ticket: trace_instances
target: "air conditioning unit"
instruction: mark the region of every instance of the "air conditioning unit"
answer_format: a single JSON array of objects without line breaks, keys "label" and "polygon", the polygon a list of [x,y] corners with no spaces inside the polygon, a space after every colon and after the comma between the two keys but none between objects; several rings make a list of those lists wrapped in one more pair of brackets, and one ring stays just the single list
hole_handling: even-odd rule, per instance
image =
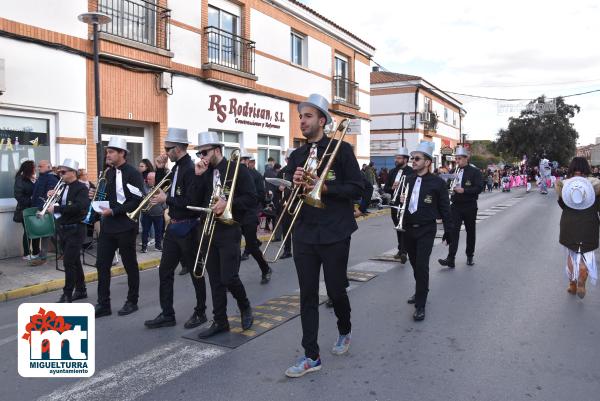
[{"label": "air conditioning unit", "polygon": [[431,118],[430,117],[430,113],[428,112],[424,112],[420,114],[420,116],[421,122],[426,123],[424,122],[429,122]]}]

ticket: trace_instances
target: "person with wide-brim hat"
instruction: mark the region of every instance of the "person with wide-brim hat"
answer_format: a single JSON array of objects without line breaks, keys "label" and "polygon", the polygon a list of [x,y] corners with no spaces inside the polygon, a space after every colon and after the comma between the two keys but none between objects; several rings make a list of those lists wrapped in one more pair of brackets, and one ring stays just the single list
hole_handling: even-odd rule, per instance
[{"label": "person with wide-brim hat", "polygon": [[[197,337],[205,339],[230,330],[227,312],[227,290],[236,299],[240,312],[242,330],[248,330],[253,324],[253,312],[243,284],[239,276],[240,261],[241,231],[240,225],[246,220],[248,214],[256,215],[256,194],[252,178],[246,166],[240,163],[235,188],[231,188],[235,170],[236,159],[229,162],[223,153],[223,146],[217,133],[210,131],[198,133],[197,160],[195,165],[196,187],[202,191],[203,207],[212,206],[212,212],[216,218],[213,236],[205,265],[210,280],[213,308],[213,321],[209,327],[199,333]],[[227,224],[219,220],[226,208],[228,197],[233,197],[232,210],[234,224]],[[219,195],[214,189],[219,187],[225,189]]]},{"label": "person with wide-brim hat", "polygon": [[589,277],[592,284],[596,284],[598,275],[595,251],[599,246],[600,225],[598,219],[598,213],[600,209],[600,180],[590,176],[591,172],[589,164],[584,157],[574,157],[570,163],[566,181],[557,180],[555,189],[558,196],[558,203],[562,210],[560,225],[559,243],[564,247],[566,255],[565,269],[569,282],[568,292],[573,295],[577,294],[579,298],[584,298],[586,294],[586,282]]},{"label": "person with wide-brim hat", "polygon": [[197,228],[199,213],[187,208],[187,206],[200,206],[202,194],[196,190],[195,183],[196,179],[194,163],[187,151],[189,143],[187,130],[180,128],[169,128],[165,139],[164,150],[169,160],[175,164],[167,179],[171,180],[170,188],[166,192],[160,189],[150,202],[154,205],[167,205],[170,222],[163,239],[161,260],[159,266],[159,293],[161,313],[153,319],[145,321],[145,326],[152,329],[174,326],[176,322],[173,304],[174,296],[174,273],[178,265],[182,264],[182,274],[189,274],[195,291],[196,304],[190,318],[184,323],[184,328],[189,329],[197,327],[206,322],[206,288],[204,278],[195,277],[192,273],[195,266],[195,257],[198,249],[199,237]]},{"label": "person with wide-brim hat", "polygon": [[409,190],[407,200],[401,197],[400,201],[404,202],[403,228],[405,232],[404,241],[415,279],[415,291],[413,296],[408,299],[408,304],[414,304],[415,310],[412,318],[416,321],[421,321],[425,319],[425,309],[429,287],[429,261],[437,229],[436,219],[441,216],[444,228],[443,242],[452,243],[452,222],[450,211],[448,192],[445,181],[441,178],[431,173],[431,167],[433,160],[434,143],[423,140],[411,154],[412,167],[415,174],[408,179]]},{"label": "person with wide-brim hat", "polygon": [[[408,177],[414,174],[413,169],[408,164],[410,154],[407,148],[399,145],[395,154],[394,168],[389,171],[387,179],[384,186],[384,191],[393,196],[399,186],[399,185],[403,175],[407,183]],[[407,260],[407,254],[404,243],[404,232],[395,229],[397,240],[397,252],[394,256],[394,259],[400,260],[400,264],[405,264]],[[390,214],[395,228],[399,224],[397,209],[392,208],[392,209]],[[399,196],[395,199],[391,199],[393,202],[392,206],[400,206]]]},{"label": "person with wide-brim hat", "polygon": [[[143,178],[139,171],[127,163],[127,142],[124,138],[113,136],[105,148],[106,152],[106,161],[109,167],[105,175],[106,183],[105,192],[109,207],[101,207],[101,226],[98,241],[97,263],[98,275],[98,301],[95,308],[95,314],[97,318],[112,315],[110,293],[111,271],[115,254],[118,249],[121,256],[128,279],[128,287],[127,299],[124,305],[117,313],[121,316],[128,315],[138,310],[139,286],[139,271],[136,250],[136,241],[139,223],[126,216],[138,207],[143,197]],[[90,199],[94,196],[95,190],[91,189],[89,193]]]}]

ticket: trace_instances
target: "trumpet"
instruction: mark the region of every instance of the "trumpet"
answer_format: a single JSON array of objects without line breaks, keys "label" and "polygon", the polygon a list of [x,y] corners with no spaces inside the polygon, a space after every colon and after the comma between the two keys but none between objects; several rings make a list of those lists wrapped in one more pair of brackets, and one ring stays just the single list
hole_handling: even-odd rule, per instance
[{"label": "trumpet", "polygon": [[401,192],[400,189],[401,186],[400,183],[404,177],[403,173],[404,171],[403,170],[399,170],[395,177],[394,184],[398,184],[394,190],[393,195],[391,201],[391,203],[395,203],[397,199],[399,193]]},{"label": "trumpet", "polygon": [[41,210],[35,213],[38,217],[42,217],[50,206],[59,202],[65,188],[66,188],[66,184],[61,176],[61,178],[55,186],[53,190],[53,195],[49,196],[46,200]]},{"label": "trumpet", "polygon": [[167,192],[171,186],[172,182],[170,178],[168,178],[172,172],[169,172],[161,181],[151,189],[142,200],[138,206],[135,210],[126,214],[128,218],[133,221],[137,222],[141,213],[146,212],[153,206],[151,203],[152,198],[159,193],[159,191]]},{"label": "trumpet", "polygon": [[449,191],[449,195],[452,196],[456,187],[460,185],[460,182],[459,175],[462,171],[463,170],[461,167],[460,169],[456,169],[455,174],[455,176],[450,186]]},{"label": "trumpet", "polygon": [[408,183],[406,181],[406,177],[404,174],[400,179],[398,187],[395,192],[399,193],[401,198],[403,199],[402,206],[398,207],[397,215],[398,223],[395,227],[396,231],[404,232],[403,225],[403,220],[405,213],[408,195],[409,187]]},{"label": "trumpet", "polygon": [[[349,127],[349,119],[343,119],[332,134],[329,142],[321,158],[318,158],[316,147],[311,147],[308,157],[303,166],[305,183],[312,180],[312,176],[317,174],[327,156],[329,157],[327,164],[321,172],[320,177],[315,183],[314,188],[309,193],[305,193],[305,189],[304,185],[295,185],[290,194],[283,204],[281,213],[274,227],[271,235],[263,251],[263,256],[267,262],[272,263],[276,262],[280,257],[287,239],[291,233],[294,225],[304,203],[317,208],[324,208],[325,206],[321,199],[322,189],[328,173],[331,168],[343,140]],[[280,246],[272,259],[267,257],[269,248],[286,214],[292,217],[289,227],[283,238]],[[336,137],[340,131],[339,139],[333,151],[328,153],[331,145]]]},{"label": "trumpet", "polygon": [[[204,223],[197,252],[194,268],[191,274],[196,278],[202,278],[206,270],[206,266],[215,229],[217,222],[227,225],[233,225],[238,223],[233,218],[232,207],[239,169],[241,156],[239,147],[233,150],[228,162],[224,179],[224,184],[227,180],[232,160],[236,158],[236,162],[234,173],[229,190],[227,201],[224,211],[220,216],[216,216],[212,209],[216,204],[225,194],[225,190],[221,183],[214,185],[208,208],[191,206],[187,206],[188,209],[207,213]],[[197,273],[201,267],[201,273]]]},{"label": "trumpet", "polygon": [[[104,201],[106,198],[106,174],[109,169],[110,168],[106,168],[101,174],[97,182],[96,189],[92,202],[97,201]],[[93,222],[94,211],[91,202],[87,214],[82,222],[85,224],[92,224]]]}]

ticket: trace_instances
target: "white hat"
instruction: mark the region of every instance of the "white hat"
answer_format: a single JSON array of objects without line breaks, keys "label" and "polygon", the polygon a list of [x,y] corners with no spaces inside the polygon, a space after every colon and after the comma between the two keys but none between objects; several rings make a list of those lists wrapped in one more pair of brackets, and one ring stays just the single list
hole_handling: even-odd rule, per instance
[{"label": "white hat", "polygon": [[288,148],[286,151],[285,158],[289,158],[293,152],[294,150],[295,152],[295,148]]},{"label": "white hat", "polygon": [[298,106],[298,111],[305,106],[310,106],[315,108],[322,112],[326,118],[326,125],[332,123],[332,118],[328,111],[329,102],[322,96],[318,94],[311,94],[305,102],[301,102]]},{"label": "white hat", "polygon": [[127,147],[127,143],[126,139],[119,137],[115,136],[111,137],[106,147],[125,151],[126,153],[128,152]]},{"label": "white hat", "polygon": [[78,171],[79,167],[79,163],[72,159],[68,158],[64,160],[63,163],[56,167],[65,167],[69,169],[74,171]]},{"label": "white hat", "polygon": [[252,160],[254,159],[252,154],[250,153],[242,153],[240,157],[241,159],[245,159]]},{"label": "white hat", "polygon": [[198,143],[197,148],[207,145],[223,146],[223,145],[220,141],[219,136],[216,132],[210,131],[206,131],[204,132],[200,132],[198,135]]},{"label": "white hat", "polygon": [[418,144],[418,145],[416,149],[409,154],[413,157],[414,153],[419,152],[424,154],[430,158],[433,159],[433,153],[435,145],[433,142],[423,141]]},{"label": "white hat", "polygon": [[594,205],[595,200],[595,194],[593,186],[589,180],[583,177],[573,177],[564,181],[562,192],[561,194],[564,202],[569,208],[579,210],[586,209]]},{"label": "white hat", "polygon": [[190,141],[188,139],[187,131],[186,129],[176,128],[168,128],[167,138],[166,136],[165,141],[166,142],[176,143],[183,144],[190,144]]},{"label": "white hat", "polygon": [[402,156],[409,157],[409,152],[407,148],[401,146],[400,148],[399,146],[395,155],[398,156]]},{"label": "white hat", "polygon": [[455,150],[455,156],[462,156],[469,157],[469,155],[466,149],[462,146],[457,146]]}]

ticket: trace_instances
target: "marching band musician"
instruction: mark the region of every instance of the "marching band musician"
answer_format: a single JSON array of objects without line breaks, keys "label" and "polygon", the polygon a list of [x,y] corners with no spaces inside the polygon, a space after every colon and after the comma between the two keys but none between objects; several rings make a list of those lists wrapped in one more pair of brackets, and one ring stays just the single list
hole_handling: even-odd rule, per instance
[{"label": "marching band musician", "polygon": [[[397,175],[405,176],[407,180],[413,173],[413,169],[408,165],[409,155],[408,149],[404,147],[399,147],[395,157],[395,167],[389,172],[387,181],[384,188],[385,191],[393,196],[398,187],[400,177]],[[398,245],[398,251],[394,258],[395,259],[399,259],[402,264],[405,264],[407,260],[407,255],[403,238],[404,234],[402,231],[396,230]],[[394,227],[398,226],[398,214],[395,209],[392,209],[391,216],[394,226]],[[399,195],[395,201],[395,203],[391,206],[399,206]]]},{"label": "marching band musician", "polygon": [[[288,198],[291,191],[284,185],[280,185],[275,195],[276,200],[274,203],[278,205],[279,213],[285,213],[281,223],[281,227],[279,229],[279,233],[276,233],[276,237],[283,241],[283,236],[288,232],[291,221],[291,215],[282,209],[284,203]],[[286,152],[286,158],[285,156],[286,165],[281,169],[277,175],[277,177],[291,182],[294,172],[289,169],[289,158],[295,149],[290,147]],[[280,259],[284,259],[292,257],[292,236],[290,234],[284,244],[284,249]]]},{"label": "marching band musician", "polygon": [[[81,262],[80,255],[86,228],[82,221],[89,207],[88,188],[85,184],[79,181],[77,175],[79,163],[71,159],[65,159],[63,163],[58,166],[58,171],[66,185],[58,203],[48,207],[47,211],[55,216],[57,232],[63,254],[63,263],[65,274],[65,283],[59,303],[70,303],[75,300],[87,298],[84,274]],[[47,192],[48,197],[54,196],[54,189]]]},{"label": "marching band musician", "polygon": [[261,270],[261,284],[265,284],[269,282],[272,274],[272,270],[266,261],[260,249],[260,242],[257,237],[257,228],[259,223],[258,216],[258,205],[262,205],[265,197],[264,178],[259,172],[249,167],[250,161],[255,158],[250,154],[245,154],[241,156],[241,163],[248,167],[248,171],[253,181],[256,192],[257,207],[255,209],[254,213],[249,212],[244,215],[244,220],[240,222],[243,235],[246,243],[244,252],[241,257],[241,261],[248,259],[248,255],[252,255]]},{"label": "marching band musician", "polygon": [[[139,295],[139,274],[135,243],[139,226],[137,222],[131,220],[126,214],[136,209],[143,197],[143,182],[142,175],[133,167],[127,163],[127,143],[125,139],[112,136],[106,148],[106,157],[107,163],[110,167],[106,174],[106,199],[109,203],[109,208],[102,208],[100,233],[98,239],[97,258],[98,280],[98,302],[95,309],[96,317],[112,315],[110,299],[111,268],[116,250],[119,249],[128,278],[128,292],[127,299],[122,309],[118,311],[119,316],[127,315],[138,310],[137,302]],[[89,195],[91,200],[94,195],[94,190],[90,190]]]},{"label": "marching band musician", "polygon": [[483,191],[483,178],[479,169],[470,165],[468,161],[469,155],[466,149],[461,146],[457,146],[455,153],[455,157],[457,161],[457,168],[454,170],[457,175],[457,184],[453,189],[451,196],[451,213],[454,231],[452,237],[454,241],[450,244],[448,256],[444,259],[437,260],[442,266],[455,267],[455,256],[457,252],[461,225],[464,222],[466,233],[466,247],[467,265],[472,266],[474,263],[473,259],[475,247],[476,235],[476,219],[478,207],[477,203],[478,195]]},{"label": "marching band musician", "polygon": [[[358,228],[353,213],[353,200],[359,197],[363,190],[359,165],[350,145],[343,141],[322,190],[322,198],[325,208],[317,208],[304,204],[293,228],[293,256],[300,287],[300,302],[304,355],[298,362],[287,369],[285,373],[288,377],[299,377],[309,372],[321,370],[321,363],[319,347],[317,342],[319,321],[319,280],[321,264],[323,266],[324,276],[328,296],[333,302],[339,334],[332,350],[333,355],[341,355],[348,351],[351,339],[351,308],[346,289],[348,285],[347,271],[351,234]],[[318,157],[323,158],[329,140],[324,132],[325,125],[332,122],[326,98],[313,93],[306,101],[299,104],[298,109],[302,134],[308,142],[297,149],[289,156],[288,169],[294,172],[293,179],[295,185],[303,185],[309,192],[314,186],[314,180],[311,184],[305,180],[303,166],[310,153],[316,151]],[[329,151],[336,146],[333,142]]]},{"label": "marching band musician", "polygon": [[156,328],[172,326],[176,325],[175,314],[173,307],[174,287],[174,272],[180,262],[185,271],[189,272],[194,288],[196,300],[196,305],[191,316],[183,326],[187,329],[195,328],[206,322],[206,290],[204,278],[197,278],[192,274],[199,240],[198,235],[198,212],[187,209],[188,205],[200,205],[200,195],[195,188],[195,173],[194,164],[187,152],[189,144],[187,130],[176,128],[169,128],[164,147],[166,154],[171,162],[175,162],[170,178],[171,185],[167,193],[161,190],[152,198],[151,205],[167,204],[170,220],[163,242],[163,250],[159,267],[159,295],[162,312],[154,319],[145,321],[145,326],[149,328]]},{"label": "marching band musician", "polygon": [[[241,314],[241,325],[243,330],[249,329],[253,323],[253,314],[244,286],[239,277],[240,259],[241,229],[239,224],[229,225],[217,222],[215,228],[206,265],[211,287],[214,319],[211,326],[197,334],[201,338],[207,338],[222,332],[229,331],[229,324],[227,316],[227,290],[231,293],[236,300]],[[217,185],[230,188],[234,174],[234,161],[232,160],[227,178],[226,176],[228,162],[223,154],[224,146],[220,141],[217,133],[209,131],[198,134],[198,150],[196,154],[199,158],[195,164],[196,185],[203,195],[203,204],[208,205],[213,192],[213,188]],[[244,221],[248,213],[256,214],[256,200],[254,184],[246,166],[240,163],[236,186],[230,195],[233,199],[232,211],[234,220],[239,223]],[[222,215],[227,203],[225,198],[219,198],[211,209],[216,216]]]},{"label": "marching band musician", "polygon": [[405,231],[404,241],[416,282],[414,295],[408,300],[408,304],[414,304],[416,309],[413,315],[414,321],[422,321],[425,317],[425,307],[427,298],[429,281],[429,261],[437,229],[436,218],[442,217],[444,228],[443,242],[451,243],[452,224],[449,207],[448,191],[444,180],[430,173],[433,156],[434,143],[430,142],[421,142],[415,151],[411,152],[412,167],[415,174],[408,179],[409,191],[407,199],[401,199],[407,205],[403,223]]}]

